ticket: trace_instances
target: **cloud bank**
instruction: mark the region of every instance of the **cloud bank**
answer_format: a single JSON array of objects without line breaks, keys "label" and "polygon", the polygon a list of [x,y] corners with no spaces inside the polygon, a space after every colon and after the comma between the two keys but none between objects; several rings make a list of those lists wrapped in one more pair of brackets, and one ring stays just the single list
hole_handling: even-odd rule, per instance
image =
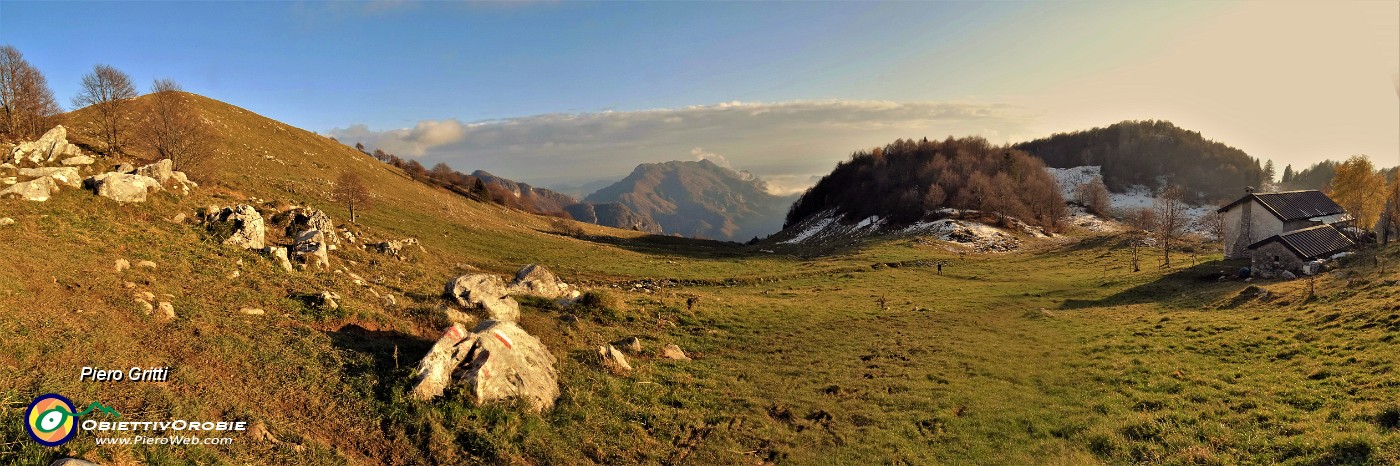
[{"label": "cloud bank", "polygon": [[581,183],[603,179],[620,179],[640,163],[703,159],[738,170],[747,170],[767,180],[773,192],[800,192],[855,150],[886,144],[894,139],[978,135],[998,143],[1027,137],[1031,116],[1017,106],[989,104],[830,100],[777,102],[731,102],[682,108],[566,114],[558,113],[486,121],[424,120],[409,128],[378,130],[355,124],[326,133],[347,144],[359,143],[404,157],[416,158],[427,167],[442,161],[460,171],[482,170],[543,186]]}]

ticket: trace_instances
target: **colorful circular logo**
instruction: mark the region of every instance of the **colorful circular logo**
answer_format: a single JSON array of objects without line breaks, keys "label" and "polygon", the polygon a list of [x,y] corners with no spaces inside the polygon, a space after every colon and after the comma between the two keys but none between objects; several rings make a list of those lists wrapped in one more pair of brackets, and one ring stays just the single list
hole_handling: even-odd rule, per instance
[{"label": "colorful circular logo", "polygon": [[25,428],[32,439],[44,446],[52,447],[60,445],[70,440],[76,433],[75,407],[70,400],[60,395],[51,393],[39,396],[30,404],[25,415]]}]

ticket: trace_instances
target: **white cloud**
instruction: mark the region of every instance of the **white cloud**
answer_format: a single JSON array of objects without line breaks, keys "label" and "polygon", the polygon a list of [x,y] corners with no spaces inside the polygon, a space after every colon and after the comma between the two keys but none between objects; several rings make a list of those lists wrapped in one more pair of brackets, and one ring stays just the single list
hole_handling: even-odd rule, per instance
[{"label": "white cloud", "polygon": [[695,161],[708,160],[717,165],[726,168],[732,168],[730,161],[722,155],[712,152],[707,151],[700,147],[696,147],[691,150],[691,154]]},{"label": "white cloud", "polygon": [[587,113],[558,113],[466,123],[455,120],[425,120],[409,128],[373,131],[361,124],[331,130],[328,134],[348,144],[360,143],[402,156],[416,157],[427,166],[442,161],[463,172],[481,168],[499,175],[543,185],[584,182],[607,178],[620,179],[640,163],[684,159],[708,159],[718,164],[749,171],[769,181],[771,190],[793,193],[813,184],[812,174],[824,174],[853,151],[889,143],[895,139],[979,135],[1000,143],[1038,135],[1027,130],[1031,117],[1019,107],[1005,105],[961,103],[827,100],[775,102],[728,102],[679,108]]}]

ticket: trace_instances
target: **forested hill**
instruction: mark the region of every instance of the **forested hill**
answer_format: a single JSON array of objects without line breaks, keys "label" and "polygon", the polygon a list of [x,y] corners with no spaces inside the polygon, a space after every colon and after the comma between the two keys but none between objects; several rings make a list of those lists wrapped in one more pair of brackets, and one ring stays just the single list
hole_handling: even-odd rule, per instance
[{"label": "forested hill", "polygon": [[784,227],[788,228],[814,216],[835,214],[844,223],[854,223],[873,216],[879,217],[893,226],[912,224],[945,207],[985,211],[1001,218],[1017,218],[1055,232],[1065,212],[1065,205],[1056,182],[1046,171],[1043,163],[1025,152],[1004,146],[993,146],[985,139],[973,137],[940,141],[920,140],[898,140],[884,147],[855,153],[802,195],[788,213]]},{"label": "forested hill", "polygon": [[1169,183],[1184,186],[1193,202],[1212,202],[1237,197],[1248,187],[1258,187],[1263,179],[1263,171],[1259,161],[1241,150],[1222,143],[1203,138],[1200,133],[1179,128],[1168,121],[1124,121],[1107,127],[1054,135],[1013,146],[1040,158],[1051,167],[1064,168],[1089,165],[1101,165],[1104,182],[1111,191],[1123,192],[1136,184],[1157,190]]}]

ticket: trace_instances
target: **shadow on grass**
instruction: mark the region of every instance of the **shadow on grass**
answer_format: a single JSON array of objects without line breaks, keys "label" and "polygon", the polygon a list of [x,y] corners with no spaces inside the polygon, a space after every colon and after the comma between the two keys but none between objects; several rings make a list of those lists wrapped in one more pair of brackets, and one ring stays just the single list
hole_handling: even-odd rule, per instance
[{"label": "shadow on grass", "polygon": [[1235,294],[1248,285],[1237,278],[1237,273],[1240,268],[1248,265],[1248,261],[1237,260],[1204,262],[1194,266],[1180,268],[1151,282],[1132,287],[1102,298],[1089,300],[1081,299],[1066,300],[1059,308],[1064,309],[1076,309],[1117,306],[1148,303],[1156,303],[1168,306],[1198,306],[1204,303],[1216,302],[1229,295]]},{"label": "shadow on grass", "polygon": [[670,255],[698,259],[739,258],[758,254],[757,248],[733,242],[650,234],[635,238],[625,238],[601,235],[566,235],[556,231],[546,230],[536,230],[542,233],[571,237],[581,240],[598,244],[611,246],[639,253],[651,255]]},{"label": "shadow on grass", "polygon": [[397,390],[402,386],[415,365],[429,350],[434,342],[423,338],[397,331],[371,330],[356,324],[348,324],[335,331],[326,332],[334,346],[347,354],[346,375],[352,378],[367,378],[379,382],[373,384],[375,398],[383,403],[394,399],[392,391]]}]

